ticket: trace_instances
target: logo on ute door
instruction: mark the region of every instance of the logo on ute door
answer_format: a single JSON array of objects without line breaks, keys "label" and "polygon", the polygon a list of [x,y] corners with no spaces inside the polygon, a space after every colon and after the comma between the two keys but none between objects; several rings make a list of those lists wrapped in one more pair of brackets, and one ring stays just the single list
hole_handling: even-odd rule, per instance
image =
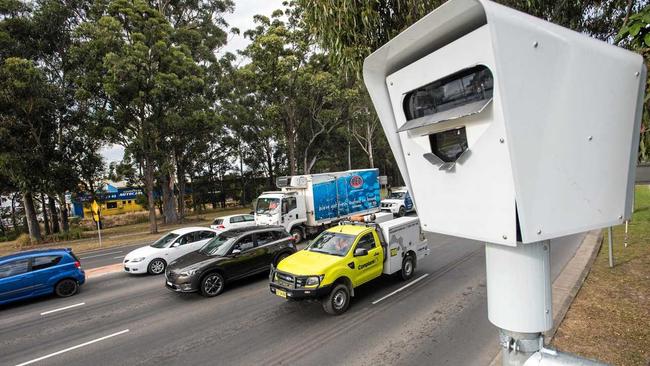
[{"label": "logo on ute door", "polygon": [[357,189],[361,187],[363,184],[363,178],[359,175],[353,175],[350,180],[350,184],[353,188]]}]

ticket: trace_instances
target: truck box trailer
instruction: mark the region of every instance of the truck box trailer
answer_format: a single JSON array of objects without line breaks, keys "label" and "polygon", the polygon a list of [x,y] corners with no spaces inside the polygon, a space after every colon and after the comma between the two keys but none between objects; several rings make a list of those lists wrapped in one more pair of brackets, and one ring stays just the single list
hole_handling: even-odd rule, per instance
[{"label": "truck box trailer", "polygon": [[255,209],[255,220],[258,225],[281,225],[300,240],[311,234],[316,234],[344,218],[354,215],[374,213],[379,211],[380,199],[380,189],[378,169],[363,169],[338,172],[280,177],[276,181],[279,191],[265,192],[258,197]]}]

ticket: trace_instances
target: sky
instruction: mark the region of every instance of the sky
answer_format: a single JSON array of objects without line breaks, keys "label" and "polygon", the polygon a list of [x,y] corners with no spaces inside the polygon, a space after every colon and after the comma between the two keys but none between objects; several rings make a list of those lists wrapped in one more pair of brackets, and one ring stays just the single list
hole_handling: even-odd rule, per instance
[{"label": "sky", "polygon": [[[228,44],[219,51],[220,55],[228,51],[236,54],[237,49],[242,49],[250,42],[242,36],[245,31],[254,27],[253,16],[260,13],[269,17],[273,10],[282,8],[282,4],[283,0],[235,0],[235,9],[233,13],[225,14],[224,17],[229,25],[229,29],[234,27],[239,28],[241,35],[229,35]],[[118,145],[104,146],[99,152],[103,156],[107,163],[114,161],[119,161],[123,158],[124,148]]]}]

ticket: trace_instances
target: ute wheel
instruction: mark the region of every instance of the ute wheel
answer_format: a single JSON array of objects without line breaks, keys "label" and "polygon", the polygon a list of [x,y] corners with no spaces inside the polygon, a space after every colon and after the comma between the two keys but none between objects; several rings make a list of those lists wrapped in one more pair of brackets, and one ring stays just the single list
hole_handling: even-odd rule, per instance
[{"label": "ute wheel", "polygon": [[202,280],[201,283],[200,291],[203,296],[208,297],[213,297],[219,295],[223,291],[225,282],[223,276],[216,272],[207,274]]},{"label": "ute wheel", "polygon": [[166,267],[166,263],[163,259],[157,258],[151,261],[148,266],[147,271],[149,274],[154,275],[159,275],[163,273],[164,273]]},{"label": "ute wheel", "polygon": [[289,256],[289,254],[287,253],[283,253],[279,255],[275,262],[274,266],[277,268],[277,267],[281,261]]},{"label": "ute wheel", "polygon": [[296,244],[300,243],[304,238],[303,239],[303,234],[301,229],[299,228],[293,228],[290,232],[290,233],[294,238]]},{"label": "ute wheel", "polygon": [[322,299],[322,306],[325,312],[331,315],[339,315],[345,312],[349,306],[350,302],[350,291],[347,286],[342,284],[337,284],[332,290],[329,295]]},{"label": "ute wheel", "polygon": [[77,293],[79,288],[77,281],[70,279],[63,279],[56,284],[55,289],[55,294],[59,297],[68,297],[73,295]]},{"label": "ute wheel", "polygon": [[403,217],[406,213],[405,207],[403,206],[401,206],[398,212],[397,217]]},{"label": "ute wheel", "polygon": [[407,254],[403,259],[402,268],[400,272],[400,277],[401,275],[402,280],[407,280],[413,277],[415,267],[415,263],[412,255],[411,254]]}]

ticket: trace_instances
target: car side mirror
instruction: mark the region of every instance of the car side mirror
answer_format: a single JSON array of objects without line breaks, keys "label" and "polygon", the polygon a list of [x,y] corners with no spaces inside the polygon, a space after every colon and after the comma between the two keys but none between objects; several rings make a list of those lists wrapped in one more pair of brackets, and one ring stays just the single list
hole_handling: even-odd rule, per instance
[{"label": "car side mirror", "polygon": [[242,251],[239,249],[233,249],[231,253],[232,256],[238,256]]},{"label": "car side mirror", "polygon": [[356,248],[354,252],[354,257],[357,257],[364,256],[368,255],[368,250],[364,248]]},{"label": "car side mirror", "polygon": [[176,242],[172,244],[171,247],[174,248],[179,247],[180,245],[180,243],[178,242]]}]

